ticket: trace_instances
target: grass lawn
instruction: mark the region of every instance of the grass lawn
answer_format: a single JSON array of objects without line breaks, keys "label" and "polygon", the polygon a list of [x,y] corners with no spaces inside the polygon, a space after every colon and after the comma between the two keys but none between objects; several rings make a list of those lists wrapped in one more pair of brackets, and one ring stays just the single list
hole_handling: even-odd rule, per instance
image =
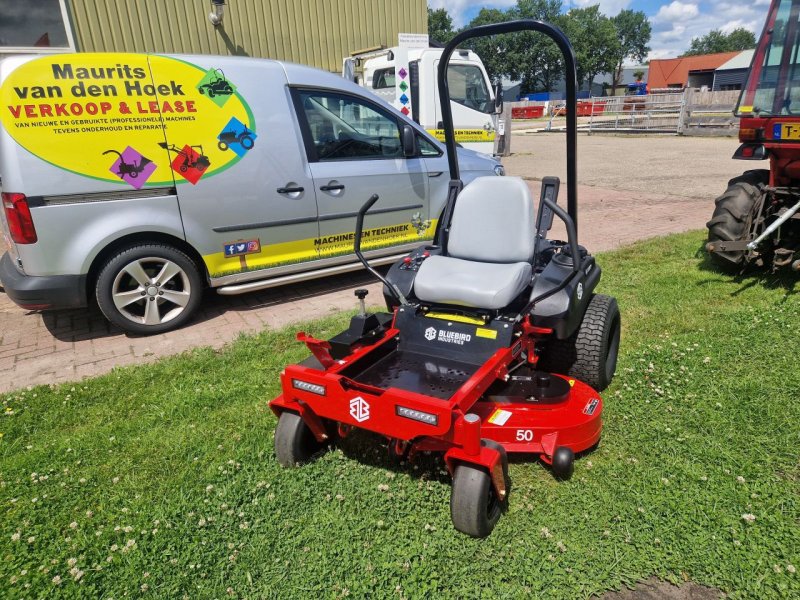
[{"label": "grass lawn", "polygon": [[[4,396],[0,432],[0,597],[307,598],[360,597],[581,598],[655,575],[676,583],[691,579],[743,598],[800,598],[800,468],[797,457],[800,440],[800,300],[791,277],[738,278],[715,272],[698,252],[703,237],[696,232],[647,242],[599,257],[605,271],[600,290],[618,297],[624,323],[620,363],[614,384],[605,393],[605,427],[600,449],[577,460],[573,479],[559,484],[539,462],[513,461],[510,509],[487,540],[474,540],[453,531],[449,516],[449,480],[435,456],[414,465],[392,466],[375,438],[356,434],[309,466],[292,470],[280,469],[273,456],[274,418],[265,405],[278,391],[278,374],[284,364],[306,356],[291,330],[242,338],[222,352],[199,350],[150,365],[124,369],[78,384],[35,388]],[[345,326],[346,314],[305,327],[318,336],[330,335]]]}]

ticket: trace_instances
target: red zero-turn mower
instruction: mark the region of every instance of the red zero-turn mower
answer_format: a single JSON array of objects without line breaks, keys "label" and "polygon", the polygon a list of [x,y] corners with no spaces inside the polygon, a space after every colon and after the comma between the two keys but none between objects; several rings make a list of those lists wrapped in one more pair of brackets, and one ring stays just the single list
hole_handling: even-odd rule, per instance
[{"label": "red zero-turn mower", "polygon": [[[326,341],[298,333],[313,355],[299,364],[287,366],[281,375],[282,393],[269,404],[279,419],[275,435],[278,463],[288,467],[306,461],[333,438],[361,428],[386,436],[391,452],[410,459],[420,451],[440,451],[453,478],[450,515],[457,530],[478,538],[490,534],[505,507],[509,486],[507,452],[537,454],[561,479],[571,475],[575,454],[594,447],[601,435],[603,403],[598,392],[609,384],[615,372],[620,332],[620,315],[615,299],[593,293],[602,272],[591,255],[577,243],[575,56],[568,40],[557,27],[537,21],[525,20],[479,27],[459,34],[445,48],[439,65],[438,80],[451,179],[448,198],[432,245],[424,245],[393,266],[385,277],[370,267],[361,252],[362,222],[379,197],[373,195],[358,213],[354,251],[365,265],[382,283],[392,313],[366,314],[363,290],[357,290],[362,312],[352,319],[349,329]],[[477,178],[464,188],[460,180],[446,72],[451,52],[466,39],[524,30],[543,32],[555,41],[564,55],[567,75],[567,156],[568,212],[557,206],[558,178],[543,179],[537,217],[529,190],[522,178],[492,176]],[[555,215],[565,223],[568,242],[545,239]]]}]

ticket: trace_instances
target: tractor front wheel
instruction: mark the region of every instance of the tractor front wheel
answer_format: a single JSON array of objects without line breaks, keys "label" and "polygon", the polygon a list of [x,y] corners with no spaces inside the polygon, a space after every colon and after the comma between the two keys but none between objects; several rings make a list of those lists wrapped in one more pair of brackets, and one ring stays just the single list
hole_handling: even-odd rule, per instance
[{"label": "tractor front wheel", "polygon": [[298,414],[291,412],[283,412],[279,418],[274,438],[276,455],[279,464],[284,467],[293,467],[309,461],[323,446],[316,438],[310,429]]},{"label": "tractor front wheel", "polygon": [[489,440],[482,440],[482,445],[496,449],[501,455],[502,465],[506,488],[506,500],[498,497],[489,473],[476,465],[460,464],[455,468],[450,500],[451,518],[455,528],[459,531],[475,538],[483,538],[490,534],[499,520],[506,505],[510,483],[508,475],[508,462],[505,450],[499,443]]},{"label": "tractor front wheel", "polygon": [[[750,233],[753,218],[760,200],[764,193],[764,187],[769,183],[769,170],[751,170],[738,177],[731,179],[725,192],[715,200],[715,208],[711,219],[707,224],[709,242],[718,241],[738,241],[745,240]],[[745,254],[744,250],[722,252],[720,251],[710,253],[711,260],[724,269],[729,270],[736,270],[743,264]]]}]

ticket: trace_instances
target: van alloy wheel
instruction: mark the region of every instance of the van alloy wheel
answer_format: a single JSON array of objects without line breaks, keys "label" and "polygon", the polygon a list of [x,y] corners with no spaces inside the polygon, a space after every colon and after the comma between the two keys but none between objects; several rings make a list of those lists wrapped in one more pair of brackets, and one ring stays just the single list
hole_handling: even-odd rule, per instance
[{"label": "van alloy wheel", "polygon": [[124,267],[115,278],[112,291],[112,298],[116,307],[122,315],[134,322],[149,325],[157,325],[168,322],[178,316],[185,310],[191,295],[191,284],[187,275],[178,265],[165,259],[157,257],[146,257],[135,260]]},{"label": "van alloy wheel", "polygon": [[142,244],[123,250],[107,262],[101,271],[97,281],[97,299],[102,312],[110,321],[126,331],[145,334],[165,331],[179,326],[188,320],[199,304],[202,292],[202,281],[197,266],[187,255],[173,247],[156,244]]}]

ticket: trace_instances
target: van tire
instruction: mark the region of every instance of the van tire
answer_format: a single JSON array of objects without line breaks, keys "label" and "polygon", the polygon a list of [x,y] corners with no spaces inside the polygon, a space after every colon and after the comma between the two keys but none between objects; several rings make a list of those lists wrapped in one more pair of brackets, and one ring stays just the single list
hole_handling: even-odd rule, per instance
[{"label": "van tire", "polygon": [[199,305],[202,298],[203,282],[197,265],[187,254],[169,245],[152,243],[142,243],[123,248],[108,259],[102,267],[98,276],[95,291],[99,308],[109,321],[126,332],[145,335],[165,332],[179,327],[188,321]]}]

